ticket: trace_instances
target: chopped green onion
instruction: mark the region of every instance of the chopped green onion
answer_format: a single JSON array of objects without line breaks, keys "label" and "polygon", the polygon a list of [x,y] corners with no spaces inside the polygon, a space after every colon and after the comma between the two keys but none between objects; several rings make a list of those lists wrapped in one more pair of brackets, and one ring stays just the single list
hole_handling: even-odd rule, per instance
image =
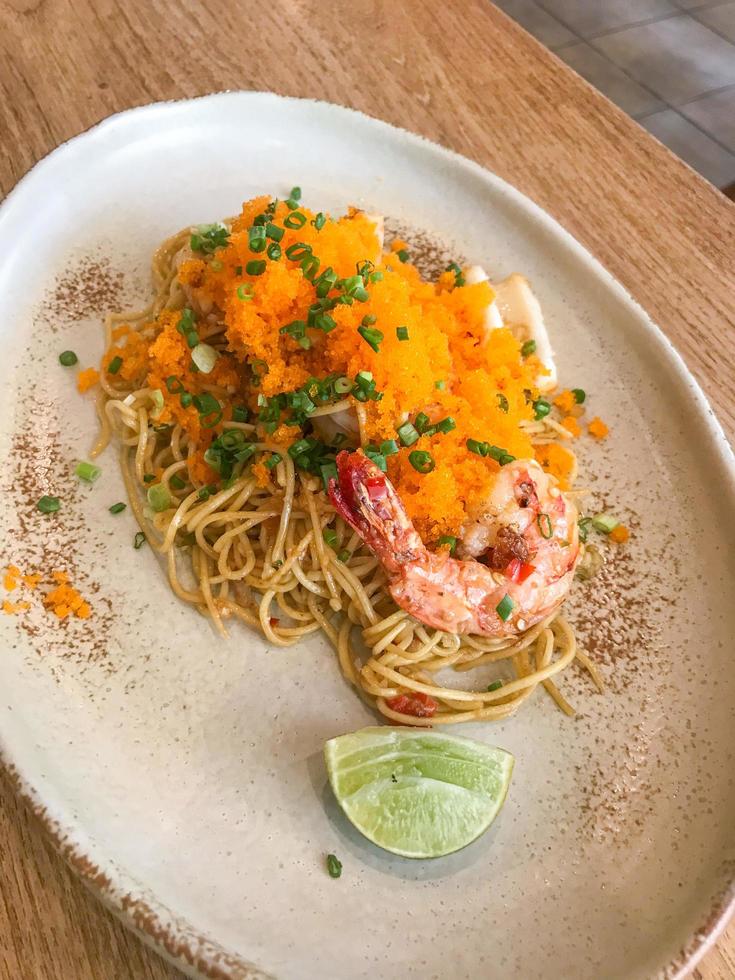
[{"label": "chopped green onion", "polygon": [[222,261],[217,259],[210,260],[209,266],[212,271],[219,272],[225,267]]},{"label": "chopped green onion", "polygon": [[435,469],[435,463],[431,454],[425,451],[414,450],[409,455],[409,461],[415,470],[425,475]]},{"label": "chopped green onion", "polygon": [[421,436],[411,422],[406,422],[397,428],[397,433],[403,446],[409,447],[415,443]]},{"label": "chopped green onion", "polygon": [[443,380],[439,380],[435,381],[435,388],[438,390],[445,390],[446,386],[446,382]]},{"label": "chopped green onion", "polygon": [[376,447],[366,447],[364,451],[366,456],[383,472],[387,472],[387,464],[383,455],[378,451]]},{"label": "chopped green onion", "polygon": [[281,257],[282,253],[281,246],[274,242],[267,247],[266,253],[269,259],[273,261],[278,261]]},{"label": "chopped green onion", "polygon": [[300,265],[304,278],[313,282],[320,266],[320,261],[316,256],[308,255],[301,260]]},{"label": "chopped green onion", "polygon": [[154,474],[146,473],[143,478],[143,483],[148,484],[155,480],[155,478]]},{"label": "chopped green onion", "polygon": [[586,398],[586,392],[583,389],[577,388],[571,390],[575,398],[575,402],[578,404],[584,403]]},{"label": "chopped green onion", "polygon": [[266,270],[266,260],[252,260],[246,263],[245,270],[248,275],[259,276]]},{"label": "chopped green onion", "polygon": [[249,416],[248,409],[244,406],[235,405],[232,409],[232,422],[244,423],[247,422]]},{"label": "chopped green onion", "polygon": [[183,490],[186,485],[186,481],[176,473],[170,478],[169,483],[172,488],[176,490]]},{"label": "chopped green onion", "polygon": [[211,373],[219,356],[218,352],[208,344],[204,343],[198,343],[192,351],[192,360],[200,371],[206,374]]},{"label": "chopped green onion", "polygon": [[108,373],[114,375],[118,373],[123,363],[123,359],[119,356],[115,356],[110,362],[107,369]]},{"label": "chopped green onion", "polygon": [[498,405],[501,411],[507,414],[509,410],[509,403],[507,397],[501,393],[497,393],[496,397],[498,401]]},{"label": "chopped green onion", "polygon": [[409,332],[407,326],[400,326],[396,328],[396,336],[399,341],[409,341]]},{"label": "chopped green onion", "polygon": [[176,394],[182,393],[185,389],[183,383],[179,379],[174,376],[170,376],[165,380],[166,387],[169,393]]},{"label": "chopped green onion", "polygon": [[340,394],[347,394],[352,387],[352,383],[345,375],[335,379],[334,386],[335,393]]},{"label": "chopped green onion", "polygon": [[503,680],[497,680],[488,685],[487,690],[489,692],[493,692],[502,688],[503,684]]},{"label": "chopped green onion", "polygon": [[102,472],[100,467],[88,462],[81,461],[76,465],[75,473],[79,478],[89,483],[94,483],[100,476]]},{"label": "chopped green onion", "polygon": [[209,392],[204,392],[193,397],[193,401],[194,405],[201,415],[207,415],[220,409],[220,402]]},{"label": "chopped green onion", "polygon": [[315,318],[314,327],[326,333],[329,333],[337,327],[337,323],[327,312],[316,316]]},{"label": "chopped green onion", "polygon": [[483,448],[486,444],[474,439],[467,439],[466,444],[466,448],[471,452],[478,455],[483,456],[487,454],[483,452]]},{"label": "chopped green onion", "polygon": [[147,500],[153,511],[158,513],[165,511],[170,508],[172,504],[171,497],[167,488],[163,484],[159,483],[149,487],[147,493]]},{"label": "chopped green onion", "polygon": [[419,412],[415,418],[414,425],[417,431],[421,434],[423,434],[429,426],[430,422],[429,416],[423,412]]},{"label": "chopped green onion", "polygon": [[383,333],[379,330],[375,328],[364,327],[360,326],[357,331],[369,346],[377,353],[379,353],[379,344],[383,341],[384,337]]},{"label": "chopped green onion", "polygon": [[71,350],[63,351],[59,356],[59,361],[62,366],[69,367],[75,365],[78,361],[77,355]]},{"label": "chopped green onion", "polygon": [[301,199],[302,193],[300,186],[294,186],[291,190],[289,197],[290,200],[294,201],[298,201]]},{"label": "chopped green onion", "polygon": [[199,337],[197,331],[193,330],[186,335],[186,341],[189,348],[192,349],[196,347],[199,343]]},{"label": "chopped green onion", "polygon": [[334,854],[327,854],[327,869],[331,878],[340,878],[342,871],[342,864]]},{"label": "chopped green onion", "polygon": [[119,502],[114,504],[109,507],[109,512],[114,515],[118,514],[124,511],[127,505],[123,502]]},{"label": "chopped green onion", "polygon": [[444,535],[437,540],[437,547],[440,548],[444,546],[448,546],[450,556],[454,555],[458,540],[456,536]]},{"label": "chopped green onion", "polygon": [[606,513],[602,513],[592,518],[592,527],[596,530],[605,534],[609,534],[619,525],[620,521],[611,515]]},{"label": "chopped green onion", "polygon": [[267,469],[272,470],[281,462],[283,457],[277,452],[271,455],[268,460],[265,461],[265,465]]},{"label": "chopped green onion", "polygon": [[318,212],[314,219],[312,223],[316,229],[318,231],[322,229],[326,223],[326,215],[322,212]]},{"label": "chopped green onion", "polygon": [[501,620],[505,622],[508,620],[514,607],[514,602],[507,593],[496,607],[496,611]]},{"label": "chopped green onion", "polygon": [[332,479],[336,480],[338,475],[336,466],[334,463],[320,464],[320,474],[323,482],[324,490],[328,489],[330,481]]},{"label": "chopped green onion", "polygon": [[242,283],[237,287],[236,296],[242,301],[252,301],[253,297],[253,286],[249,283]]},{"label": "chopped green onion", "polygon": [[434,429],[442,434],[446,434],[456,428],[456,422],[454,418],[450,417],[446,417],[435,424]]},{"label": "chopped green onion", "polygon": [[249,247],[251,251],[258,252],[264,251],[266,247],[266,231],[265,226],[252,226],[248,231],[249,241]]},{"label": "chopped green onion", "polygon": [[218,248],[223,247],[229,242],[229,233],[226,227],[220,223],[204,225],[198,226],[195,232],[190,235],[190,246],[192,250],[210,254]]},{"label": "chopped green onion", "polygon": [[285,230],[273,223],[269,222],[265,227],[266,236],[274,242],[279,242],[282,240]]},{"label": "chopped green onion", "polygon": [[533,402],[534,414],[535,421],[541,420],[549,414],[551,410],[551,406],[549,402],[542,398],[540,398]]},{"label": "chopped green onion", "polygon": [[377,321],[377,317],[372,314],[367,314],[362,318],[361,325],[367,327],[374,325]]},{"label": "chopped green onion", "polygon": [[307,219],[303,213],[294,210],[284,218],[284,225],[290,229],[300,229],[306,223]]},{"label": "chopped green onion", "polygon": [[521,356],[525,358],[526,357],[536,352],[536,341],[533,339],[527,341],[522,345],[521,350]]},{"label": "chopped green onion", "polygon": [[193,401],[193,396],[189,392],[185,392],[180,395],[180,403],[183,408],[186,408],[190,407]]},{"label": "chopped green onion", "polygon": [[181,315],[177,323],[176,329],[183,335],[185,335],[193,329],[196,321],[196,316],[194,312],[191,308],[186,307],[181,310]]},{"label": "chopped green onion", "polygon": [[322,298],[326,297],[330,290],[334,287],[337,280],[337,274],[331,267],[327,267],[320,275],[315,282],[316,292],[317,297]]},{"label": "chopped green onion", "polygon": [[146,536],[144,532],[140,531],[135,534],[133,543],[134,549],[139,550],[143,544],[146,540]]},{"label": "chopped green onion", "polygon": [[312,448],[312,443],[306,439],[301,439],[289,447],[288,452],[291,457],[295,459],[297,457]]},{"label": "chopped green onion", "polygon": [[383,441],[380,445],[380,453],[385,457],[399,453],[399,448],[397,442],[391,439]]},{"label": "chopped green onion", "polygon": [[38,510],[45,514],[49,514],[59,511],[60,507],[60,498],[53,496],[43,495],[38,501],[36,506]]},{"label": "chopped green onion", "polygon": [[409,254],[408,250],[404,249],[400,249],[395,253],[398,258],[402,263],[406,263],[409,259]]},{"label": "chopped green onion", "polygon": [[243,269],[242,265],[239,265],[235,267],[235,274],[240,277],[243,273]]},{"label": "chopped green onion", "polygon": [[323,530],[322,535],[324,542],[331,548],[336,551],[338,544],[338,535],[333,529],[325,527]]},{"label": "chopped green onion", "polygon": [[592,517],[583,517],[578,520],[578,534],[579,538],[582,542],[586,542],[588,538],[589,528],[592,523]]},{"label": "chopped green onion", "polygon": [[286,257],[291,260],[299,260],[305,256],[312,254],[312,247],[306,243],[302,242],[296,242],[286,248],[285,253]]},{"label": "chopped green onion", "polygon": [[351,552],[345,548],[338,553],[337,557],[340,562],[345,563],[352,557]]},{"label": "chopped green onion", "polygon": [[546,513],[539,513],[536,519],[537,525],[542,537],[548,540],[553,536],[553,529],[550,516]]},{"label": "chopped green onion", "polygon": [[162,391],[159,389],[153,389],[151,392],[151,398],[154,404],[154,409],[151,413],[151,418],[155,420],[159,417],[164,407],[164,399]]}]

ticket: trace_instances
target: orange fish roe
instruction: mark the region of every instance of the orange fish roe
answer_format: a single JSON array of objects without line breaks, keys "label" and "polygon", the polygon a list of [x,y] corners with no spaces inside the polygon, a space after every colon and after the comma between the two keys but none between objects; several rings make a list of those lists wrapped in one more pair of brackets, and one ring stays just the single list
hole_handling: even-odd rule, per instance
[{"label": "orange fish roe", "polygon": [[544,469],[558,479],[562,489],[568,489],[570,477],[574,470],[575,458],[572,452],[557,444],[552,443],[547,445],[543,445],[536,448],[536,459]]},{"label": "orange fish roe", "polygon": [[66,572],[54,571],[51,576],[58,585],[43,598],[44,605],[51,610],[59,619],[63,619],[72,614],[78,618],[85,619],[91,615],[91,609],[89,605],[75,588],[69,584],[68,574]]},{"label": "orange fish roe", "polygon": [[574,437],[579,437],[582,431],[577,419],[573,416],[569,415],[561,420],[561,425]]},{"label": "orange fish roe", "polygon": [[597,417],[594,417],[588,424],[587,428],[590,435],[599,440],[604,439],[609,433],[609,427]]},{"label": "orange fish roe", "polygon": [[564,415],[569,415],[577,403],[577,401],[573,391],[565,389],[554,398],[554,403]]},{"label": "orange fish roe", "polygon": [[6,573],[4,577],[4,587],[6,591],[14,591],[18,586],[21,573],[19,569],[15,566],[12,565],[7,567]]},{"label": "orange fish roe", "polygon": [[31,574],[23,575],[22,578],[23,583],[31,590],[35,590],[42,579],[42,575],[38,573],[33,573]]},{"label": "orange fish roe", "polygon": [[[348,386],[362,371],[372,374],[373,390],[383,397],[360,404],[347,393],[350,408],[359,410],[363,434],[373,443],[397,439],[397,427],[425,412],[432,424],[447,418],[455,423],[449,432],[426,435],[387,458],[388,472],[419,531],[429,543],[446,534],[457,534],[467,518],[489,495],[500,464],[468,451],[467,439],[489,443],[520,459],[534,456],[533,446],[521,423],[532,421],[541,365],[536,356],[521,358],[519,341],[505,328],[489,330],[484,319],[495,294],[487,281],[457,286],[454,272],[443,274],[437,283],[423,281],[411,261],[401,262],[406,243],[397,239],[382,255],[375,225],[366,214],[353,209],[338,220],[262,196],[246,203],[214,254],[186,250],[179,256],[178,279],[192,310],[216,310],[226,329],[212,340],[212,320],[166,308],[139,333],[119,326],[101,365],[105,371],[114,356],[122,359],[117,377],[159,391],[164,401],[156,424],[179,424],[188,438],[188,467],[195,484],[220,483],[220,475],[203,458],[214,440],[220,439],[235,406],[248,408],[251,421],[273,397],[296,391],[311,379],[346,378]],[[297,420],[288,426],[288,409],[278,408],[266,441],[283,453],[312,431]],[[188,329],[220,352],[211,373],[193,370],[190,344],[178,327],[183,315]],[[573,470],[573,456],[560,447],[548,446],[538,452],[542,464],[566,485]],[[251,231],[267,222],[284,234],[268,237],[266,250],[251,247]],[[558,396],[574,435],[579,434],[573,391]],[[433,469],[419,474],[409,459],[414,451],[431,453]],[[202,416],[193,400],[216,391],[218,410]],[[344,281],[364,272],[357,295],[344,294]],[[269,475],[261,459],[251,469],[261,486]],[[319,312],[315,300],[345,299]]]},{"label": "orange fish roe", "polygon": [[30,608],[30,604],[24,601],[16,603],[11,602],[5,599],[2,604],[2,609],[5,614],[16,614]]},{"label": "orange fish roe", "polygon": [[80,371],[77,377],[77,388],[80,393],[84,393],[86,392],[97,384],[100,376],[98,371],[94,368],[90,367]]},{"label": "orange fish roe", "polygon": [[266,488],[270,485],[270,478],[268,469],[263,461],[259,461],[251,467],[252,472],[256,479],[257,484],[261,487]]},{"label": "orange fish roe", "polygon": [[630,534],[629,530],[625,525],[619,524],[609,533],[609,538],[616,543],[623,543],[629,540]]}]

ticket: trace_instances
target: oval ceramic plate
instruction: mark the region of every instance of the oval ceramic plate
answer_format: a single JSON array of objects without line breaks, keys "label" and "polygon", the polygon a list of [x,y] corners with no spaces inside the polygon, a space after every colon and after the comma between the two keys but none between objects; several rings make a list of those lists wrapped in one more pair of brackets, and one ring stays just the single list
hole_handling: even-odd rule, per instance
[{"label": "oval ceramic plate", "polygon": [[[605,271],[551,219],[504,182],[464,159],[387,125],[334,106],[248,92],[141,108],[116,117],[56,150],[23,180],[2,208],[0,419],[3,468],[0,522],[3,561],[29,573],[65,570],[94,609],[90,620],[59,620],[42,610],[38,595],[21,586],[3,598],[30,601],[30,610],[0,617],[0,741],[7,761],[67,855],[104,899],[194,975],[295,977],[641,977],[677,975],[711,941],[730,903],[735,853],[733,575],[735,497],[731,453],[698,388],[664,337]],[[333,653],[319,637],[289,650],[269,649],[260,637],[236,625],[227,643],[173,597],[151,549],[134,550],[132,517],[107,511],[124,493],[113,451],[102,457],[103,477],[91,490],[71,477],[74,459],[86,456],[96,427],[93,404],[75,392],[75,370],[59,366],[58,352],[74,348],[84,367],[96,363],[101,350],[100,318],[106,307],[134,306],[149,295],[148,262],[157,243],[180,227],[229,215],[256,192],[284,193],[296,182],[314,208],[341,210],[350,202],[385,212],[429,255],[428,241],[487,268],[493,279],[520,270],[536,287],[557,352],[561,382],[588,389],[591,413],[604,417],[612,432],[606,443],[579,445],[585,481],[594,492],[589,509],[612,508],[634,528],[631,543],[615,552],[599,580],[576,588],[570,615],[608,684],[602,696],[573,668],[561,685],[579,713],[569,720],[541,692],[515,717],[501,724],[463,727],[463,734],[500,744],[518,759],[508,802],[490,833],[457,855],[414,863],[381,852],[351,830],[330,797],[321,752],[326,738],[376,722],[340,676]],[[62,511],[48,518],[33,507],[43,492],[61,496]],[[341,857],[344,875],[333,881],[324,871],[328,851]]]}]

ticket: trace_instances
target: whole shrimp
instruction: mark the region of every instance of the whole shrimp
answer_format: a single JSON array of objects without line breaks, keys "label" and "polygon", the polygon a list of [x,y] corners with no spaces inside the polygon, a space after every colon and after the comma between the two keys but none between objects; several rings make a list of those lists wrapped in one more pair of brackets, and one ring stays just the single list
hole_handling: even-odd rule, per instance
[{"label": "whole shrimp", "polygon": [[329,495],[337,513],[357,532],[380,561],[388,577],[389,592],[397,604],[426,625],[455,634],[473,634],[497,638],[514,637],[552,613],[567,595],[580,554],[576,508],[534,460],[516,460],[501,468],[488,499],[463,529],[456,559],[445,548],[435,552],[426,548],[388,477],[359,450],[353,453],[341,452],[337,458],[338,478],[329,481]]}]

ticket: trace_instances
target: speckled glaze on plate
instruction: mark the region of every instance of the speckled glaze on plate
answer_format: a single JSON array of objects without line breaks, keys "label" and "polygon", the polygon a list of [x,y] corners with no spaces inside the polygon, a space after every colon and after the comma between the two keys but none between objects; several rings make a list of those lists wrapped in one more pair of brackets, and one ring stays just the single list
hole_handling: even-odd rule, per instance
[{"label": "speckled glaze on plate", "polygon": [[[27,614],[0,616],[0,747],[23,792],[41,814],[63,852],[108,903],[192,975],[280,978],[643,977],[681,975],[713,939],[732,901],[735,872],[735,673],[732,669],[735,486],[732,455],[701,393],[664,337],[605,271],[551,219],[511,187],[472,163],[399,130],[338,107],[253,93],[231,93],[124,112],[58,149],[23,180],[0,210],[0,230],[6,243],[0,275],[0,415],[2,560],[30,571],[66,568],[95,611],[92,620],[59,622],[44,612],[34,594]],[[490,833],[458,854],[418,863],[382,853],[350,829],[329,795],[321,751],[325,739],[376,720],[342,680],[331,650],[318,636],[290,651],[268,649],[259,636],[235,625],[228,643],[173,597],[151,549],[133,550],[133,519],[107,511],[124,493],[113,451],[105,453],[102,479],[90,490],[69,475],[74,459],[85,458],[95,426],[93,404],[75,393],[74,372],[57,364],[60,350],[75,349],[86,367],[101,354],[100,317],[106,306],[137,305],[148,292],[148,262],[157,242],[180,227],[234,213],[242,200],[260,192],[283,192],[298,181],[308,202],[325,209],[363,203],[488,269],[493,279],[519,270],[532,279],[558,352],[561,381],[583,387],[612,431],[607,442],[580,450],[593,510],[607,504],[633,526],[632,543],[614,553],[599,581],[576,588],[569,612],[609,684],[603,696],[573,669],[562,685],[580,713],[570,721],[540,694],[510,721],[460,731],[503,746],[517,755],[515,775],[506,806]],[[32,506],[43,492],[62,496],[62,512],[45,518]],[[324,873],[325,853],[337,853],[345,868],[339,881]]]}]

